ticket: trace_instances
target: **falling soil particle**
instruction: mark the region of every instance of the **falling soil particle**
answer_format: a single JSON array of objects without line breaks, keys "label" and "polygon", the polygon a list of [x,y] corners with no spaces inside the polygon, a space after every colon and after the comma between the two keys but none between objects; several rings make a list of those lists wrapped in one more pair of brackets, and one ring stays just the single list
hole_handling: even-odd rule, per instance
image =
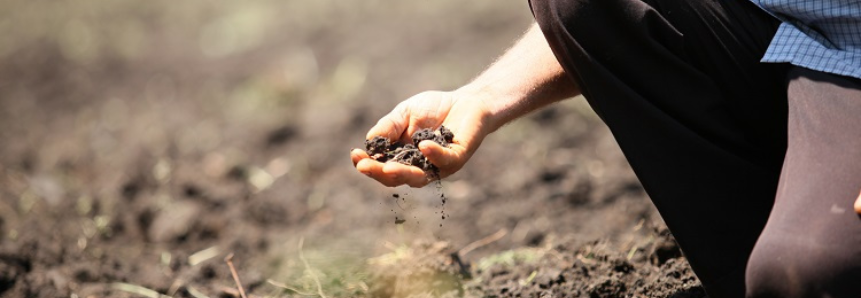
[{"label": "falling soil particle", "polygon": [[[428,173],[432,177],[439,177],[439,169],[428,160],[421,152],[418,148],[418,144],[425,140],[431,140],[447,148],[453,141],[454,135],[446,126],[441,126],[437,131],[428,128],[422,129],[414,133],[411,138],[412,143],[408,144],[403,144],[399,142],[395,142],[380,136],[365,141],[366,152],[371,158],[380,162],[385,162],[392,161],[417,167]],[[440,193],[441,203],[441,219],[444,220],[449,216],[445,213],[445,206],[447,199],[442,191],[442,183],[437,179],[436,184],[437,191]],[[398,199],[405,201],[398,193],[391,195],[399,206]],[[405,219],[400,219],[396,216],[395,224],[401,224],[405,222]]]},{"label": "falling soil particle", "polygon": [[[445,210],[445,206],[447,201],[447,199],[442,189],[442,185],[441,181],[437,180],[436,183],[436,189],[439,193],[439,195],[441,202],[440,209],[441,219],[444,220],[450,216],[450,215],[446,214]],[[440,227],[443,227],[442,223],[440,223]]]}]

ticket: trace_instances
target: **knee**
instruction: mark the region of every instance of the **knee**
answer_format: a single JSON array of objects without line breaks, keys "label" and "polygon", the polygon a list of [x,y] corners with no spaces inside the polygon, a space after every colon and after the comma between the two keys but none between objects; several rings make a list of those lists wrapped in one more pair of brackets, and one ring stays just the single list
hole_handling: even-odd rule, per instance
[{"label": "knee", "polygon": [[827,243],[816,243],[810,239],[772,239],[776,237],[765,237],[758,242],[748,262],[746,273],[746,296],[750,298],[783,297],[858,297],[861,292],[861,287],[857,287],[857,282],[861,276],[861,268],[853,247],[850,251],[842,250]]},{"label": "knee", "polygon": [[797,260],[789,256],[783,255],[780,250],[773,247],[765,248],[758,244],[748,261],[745,277],[746,297],[750,298],[783,297],[802,297],[803,287],[807,282],[802,280],[805,276],[803,271],[798,268]]}]

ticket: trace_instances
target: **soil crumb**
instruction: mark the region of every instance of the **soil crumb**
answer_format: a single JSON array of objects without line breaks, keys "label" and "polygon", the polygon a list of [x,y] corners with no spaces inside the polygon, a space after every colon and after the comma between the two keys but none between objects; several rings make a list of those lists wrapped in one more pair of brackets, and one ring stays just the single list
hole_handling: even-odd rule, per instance
[{"label": "soil crumb", "polygon": [[[446,207],[447,198],[444,193],[443,190],[442,184],[440,180],[437,180],[435,184],[436,186],[436,190],[439,194],[439,197],[441,201],[440,207],[440,211],[441,219],[443,220],[447,219],[450,215],[446,214],[446,210],[445,205]],[[440,227],[444,226],[442,225],[444,224],[440,223]]]},{"label": "soil crumb", "polygon": [[427,172],[438,174],[438,170],[421,152],[418,148],[418,144],[422,141],[426,140],[430,140],[446,147],[453,141],[454,135],[451,131],[444,126],[440,126],[439,130],[435,131],[428,128],[422,129],[414,133],[411,138],[412,143],[408,144],[404,144],[399,142],[393,142],[381,136],[377,136],[365,142],[366,151],[371,158],[381,162],[394,161],[404,164],[418,167]]},{"label": "soil crumb", "polygon": [[[400,225],[406,223],[407,220],[406,217],[409,212],[412,208],[406,203],[406,199],[407,195],[406,194],[402,195],[396,193],[392,195],[393,202],[397,209],[393,208],[391,210],[395,216],[395,222],[394,220],[395,225]],[[405,214],[399,215],[399,211],[405,212]]]},{"label": "soil crumb", "polygon": [[566,239],[554,244],[552,239],[540,246],[520,248],[502,252],[471,261],[462,256],[449,242],[418,240],[411,244],[404,244],[391,248],[392,252],[370,260],[369,296],[394,298],[408,297],[595,297],[704,298],[706,294],[682,255],[670,257],[662,263],[655,262],[656,246],[671,246],[675,250],[679,250],[671,236],[653,235],[661,239],[653,242],[641,243],[627,253],[604,239],[584,242],[576,239]]},{"label": "soil crumb", "polygon": [[700,298],[706,297],[704,290],[689,266],[681,255],[673,256],[661,263],[656,262],[656,253],[655,246],[672,246],[672,250],[679,251],[675,241],[670,238],[643,244],[626,253],[603,239],[580,244],[576,241],[566,241],[550,246],[518,249],[483,258],[476,263],[472,271],[474,278],[464,284],[469,296],[496,297],[646,297]]}]

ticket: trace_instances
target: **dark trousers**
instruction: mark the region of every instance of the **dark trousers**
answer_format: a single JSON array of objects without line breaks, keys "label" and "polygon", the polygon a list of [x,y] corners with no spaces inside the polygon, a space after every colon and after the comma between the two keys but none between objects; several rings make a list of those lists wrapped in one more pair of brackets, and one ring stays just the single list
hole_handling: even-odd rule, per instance
[{"label": "dark trousers", "polygon": [[642,183],[711,297],[743,297],[747,278],[747,295],[753,297],[861,296],[861,221],[851,208],[861,186],[861,80],[825,74],[779,64],[758,63],[780,23],[746,0],[704,1],[674,0],[531,0],[533,13],[558,60],[599,116],[606,122]]}]

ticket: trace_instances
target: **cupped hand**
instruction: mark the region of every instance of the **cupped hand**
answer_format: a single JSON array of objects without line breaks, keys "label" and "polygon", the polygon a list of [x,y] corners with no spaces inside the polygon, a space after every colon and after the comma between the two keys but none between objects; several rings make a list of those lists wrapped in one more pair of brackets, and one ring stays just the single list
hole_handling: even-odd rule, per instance
[{"label": "cupped hand", "polygon": [[444,178],[461,169],[490,131],[488,123],[489,115],[486,104],[480,98],[466,97],[456,92],[427,91],[414,96],[400,103],[389,113],[380,119],[370,130],[365,138],[370,139],[376,136],[382,136],[392,141],[398,141],[410,144],[412,133],[424,128],[438,129],[442,124],[454,133],[453,142],[446,148],[432,141],[423,141],[418,145],[419,149],[439,170],[438,176],[425,172],[419,168],[390,161],[382,163],[370,158],[364,150],[356,149],[351,151],[352,162],[358,171],[389,187],[393,187],[406,184],[412,187],[423,187],[435,178]]}]

